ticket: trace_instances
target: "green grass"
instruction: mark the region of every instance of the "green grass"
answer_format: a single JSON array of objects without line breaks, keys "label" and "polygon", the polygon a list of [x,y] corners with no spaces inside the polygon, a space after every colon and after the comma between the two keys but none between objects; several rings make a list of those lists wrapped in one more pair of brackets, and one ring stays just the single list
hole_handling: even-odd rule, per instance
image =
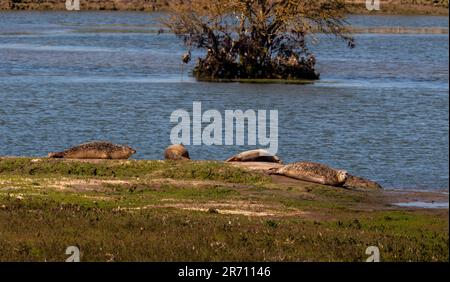
[{"label": "green grass", "polygon": [[[81,261],[364,261],[367,257],[364,250],[369,246],[379,246],[382,261],[448,261],[448,210],[414,210],[387,208],[378,192],[361,192],[305,183],[283,185],[272,182],[270,178],[262,174],[250,172],[217,162],[108,161],[93,163],[56,160],[33,161],[29,158],[0,159],[0,261],[64,261],[66,247],[74,245],[81,249]],[[248,215],[248,211],[269,213],[265,215]],[[229,215],[228,210],[238,212]]]},{"label": "green grass", "polygon": [[[74,204],[64,204],[51,200],[28,200],[17,202],[7,202],[8,209],[0,211],[0,226],[3,231],[0,240],[0,260],[29,261],[61,261],[65,260],[64,249],[71,245],[77,246],[82,250],[82,261],[103,261],[112,259],[118,261],[316,261],[363,261],[366,257],[364,251],[369,246],[374,245],[380,248],[382,260],[389,261],[448,261],[448,235],[435,225],[431,230],[427,224],[433,219],[426,216],[415,216],[416,224],[401,226],[401,233],[398,226],[392,225],[390,221],[373,221],[367,218],[342,220],[321,222],[297,219],[266,219],[225,215],[203,212],[188,212],[171,209],[147,210],[135,212],[131,215],[124,211],[112,211],[96,207],[87,207]],[[390,213],[378,212],[375,217],[383,218]],[[399,217],[412,217],[407,213],[398,213]]]},{"label": "green grass", "polygon": [[60,176],[86,178],[114,178],[118,179],[144,177],[157,177],[177,179],[185,179],[223,181],[234,183],[250,184],[270,181],[269,178],[256,173],[250,173],[238,168],[218,162],[192,162],[188,161],[184,162],[158,161],[119,161],[107,160],[96,163],[84,162],[66,161],[55,159],[36,159],[39,161],[34,161],[30,158],[7,158],[5,159],[0,159],[0,176],[19,176],[23,177],[30,176]]}]

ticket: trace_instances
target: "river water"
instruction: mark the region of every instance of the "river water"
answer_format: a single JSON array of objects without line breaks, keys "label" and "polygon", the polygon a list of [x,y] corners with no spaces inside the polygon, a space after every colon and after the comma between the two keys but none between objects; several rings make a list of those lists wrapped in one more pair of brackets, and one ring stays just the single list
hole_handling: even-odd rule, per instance
[{"label": "river water", "polygon": [[[131,145],[137,150],[136,159],[161,159],[163,150],[170,142],[170,132],[174,124],[169,121],[170,114],[178,108],[192,112],[192,101],[201,101],[203,110],[216,109],[222,113],[226,110],[279,110],[279,156],[286,162],[305,160],[315,161],[346,169],[351,173],[371,178],[390,188],[448,189],[449,173],[449,57],[448,34],[357,34],[357,48],[350,50],[341,42],[321,37],[319,44],[312,47],[315,52],[321,77],[320,81],[309,85],[271,84],[218,83],[198,82],[188,75],[193,63],[181,69],[180,58],[185,50],[179,40],[171,33],[157,34],[159,14],[119,12],[2,12],[0,18],[0,155],[42,156],[88,140],[108,140]],[[448,27],[448,17],[358,16],[354,16],[349,20],[357,27]],[[254,146],[188,146],[193,159],[224,159],[237,152]]]}]

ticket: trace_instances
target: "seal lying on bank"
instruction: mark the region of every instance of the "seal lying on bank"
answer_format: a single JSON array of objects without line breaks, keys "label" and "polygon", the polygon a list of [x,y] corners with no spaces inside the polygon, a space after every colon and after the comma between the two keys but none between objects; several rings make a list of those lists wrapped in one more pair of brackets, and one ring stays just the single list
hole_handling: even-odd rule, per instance
[{"label": "seal lying on bank", "polygon": [[255,149],[257,150],[252,150],[243,152],[231,157],[231,158],[227,159],[226,162],[267,162],[282,163],[282,161],[276,156],[271,154],[267,151],[262,149]]},{"label": "seal lying on bank", "polygon": [[47,157],[52,158],[80,159],[128,159],[132,155],[137,152],[129,146],[121,145],[117,145],[109,142],[101,141],[93,141],[95,142],[90,142],[79,145],[62,152],[49,153]]},{"label": "seal lying on bank", "polygon": [[325,185],[338,186],[343,186],[347,179],[348,175],[347,171],[334,169],[328,166],[322,164],[310,162],[297,162],[278,168],[270,169],[268,174],[273,174],[282,175],[293,178],[305,181],[317,183]]},{"label": "seal lying on bank", "polygon": [[182,144],[175,144],[166,148],[164,152],[164,158],[167,160],[188,160],[190,159],[189,154],[184,145]]},{"label": "seal lying on bank", "polygon": [[350,175],[348,175],[347,179],[344,185],[344,187],[348,188],[365,189],[372,190],[376,190],[383,189],[383,187],[379,184],[378,183],[371,180],[356,176]]}]

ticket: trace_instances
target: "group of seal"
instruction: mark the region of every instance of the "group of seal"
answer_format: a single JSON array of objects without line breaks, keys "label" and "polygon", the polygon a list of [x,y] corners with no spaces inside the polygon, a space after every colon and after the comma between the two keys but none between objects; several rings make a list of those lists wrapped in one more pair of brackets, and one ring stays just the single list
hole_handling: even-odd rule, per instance
[{"label": "group of seal", "polygon": [[[300,180],[327,185],[339,187],[373,189],[382,189],[381,185],[373,181],[356,176],[350,175],[346,170],[336,169],[320,163],[302,161],[288,164],[278,168],[269,169],[268,174],[281,175]],[[48,158],[85,159],[127,159],[137,152],[127,145],[119,145],[104,141],[94,141],[75,146],[67,150],[48,154]],[[226,162],[268,162],[282,164],[280,158],[262,149],[258,149],[242,152],[227,159]],[[175,144],[166,148],[164,152],[164,158],[167,160],[190,160],[189,153],[183,144]]]},{"label": "group of seal", "polygon": [[[82,159],[127,159],[137,152],[136,150],[126,145],[120,145],[105,141],[94,141],[81,144],[70,148],[70,149],[60,152],[53,152],[48,154],[48,158]],[[180,144],[176,144],[168,147],[164,152],[164,156],[166,160],[186,160],[190,159],[189,154],[184,145]]]},{"label": "group of seal", "polygon": [[[302,161],[288,164],[278,168],[272,168],[268,170],[268,174],[277,175],[281,175],[292,178],[305,181],[338,187],[343,187],[355,189],[382,189],[382,186],[375,182],[367,179],[349,174],[346,170],[336,169],[320,163]],[[240,153],[226,160],[226,162],[270,162],[282,164],[282,161],[277,156],[273,155],[266,151],[261,149],[257,149]]]}]

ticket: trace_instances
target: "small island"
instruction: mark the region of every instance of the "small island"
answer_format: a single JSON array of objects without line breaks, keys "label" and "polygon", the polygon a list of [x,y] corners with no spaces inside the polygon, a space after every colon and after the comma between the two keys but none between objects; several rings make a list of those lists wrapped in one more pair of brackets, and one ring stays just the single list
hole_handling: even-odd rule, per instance
[{"label": "small island", "polygon": [[346,42],[349,47],[354,47],[354,40],[345,21],[347,10],[345,4],[341,0],[321,1],[233,1],[227,0],[217,1],[212,6],[208,0],[197,0],[186,2],[171,2],[168,9],[169,17],[162,22],[177,35],[182,38],[189,51],[183,58],[183,63],[188,63],[191,58],[191,48],[206,50],[206,56],[199,59],[193,71],[194,77],[204,80],[227,79],[231,80],[248,79],[278,79],[311,80],[319,79],[319,74],[315,68],[316,60],[313,53],[308,50],[308,37],[314,39],[314,33],[320,33],[330,35]]}]

